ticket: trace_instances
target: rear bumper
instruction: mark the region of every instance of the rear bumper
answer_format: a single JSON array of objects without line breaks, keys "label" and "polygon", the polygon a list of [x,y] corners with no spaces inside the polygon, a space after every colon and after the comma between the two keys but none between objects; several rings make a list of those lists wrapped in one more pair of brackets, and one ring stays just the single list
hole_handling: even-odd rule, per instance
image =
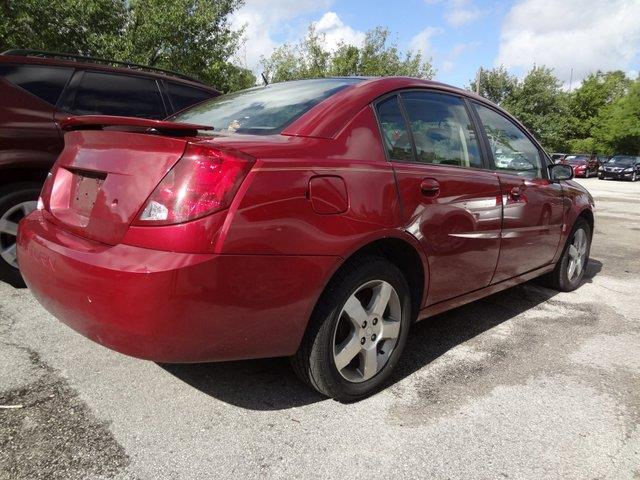
[{"label": "rear bumper", "polygon": [[57,318],[78,332],[107,347],[128,355],[160,362],[201,362],[292,355],[297,349],[313,307],[327,280],[339,264],[339,257],[310,256],[186,254],[145,249],[126,245],[109,246],[75,236],[46,221],[37,210],[21,222],[18,239],[18,255],[21,271],[27,284],[40,303]]}]

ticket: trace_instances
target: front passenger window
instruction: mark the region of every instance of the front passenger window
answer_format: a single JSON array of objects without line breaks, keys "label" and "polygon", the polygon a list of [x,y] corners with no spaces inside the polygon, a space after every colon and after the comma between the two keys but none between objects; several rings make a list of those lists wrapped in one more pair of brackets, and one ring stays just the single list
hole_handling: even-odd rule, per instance
[{"label": "front passenger window", "polygon": [[485,129],[493,155],[496,170],[532,178],[542,178],[542,173],[540,152],[536,146],[517,125],[502,115],[480,104],[474,104]]}]

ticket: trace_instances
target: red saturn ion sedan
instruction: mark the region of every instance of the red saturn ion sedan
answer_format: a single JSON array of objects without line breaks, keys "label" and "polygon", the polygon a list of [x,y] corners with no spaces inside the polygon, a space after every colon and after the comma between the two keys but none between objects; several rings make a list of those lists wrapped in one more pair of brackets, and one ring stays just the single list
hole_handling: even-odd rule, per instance
[{"label": "red saturn ion sedan", "polygon": [[100,344],[129,355],[159,362],[204,362],[290,355],[296,373],[324,395],[350,401],[371,393],[388,379],[404,348],[411,323],[542,275],[556,288],[566,292],[577,288],[584,274],[593,230],[593,201],[588,192],[573,182],[570,165],[553,165],[536,140],[509,114],[478,96],[438,83],[407,78],[332,78],[273,84],[215,98],[179,113],[169,121],[100,116],[74,117],[62,122],[66,146],[46,180],[37,209],[21,222],[18,234],[18,255],[21,272],[36,298],[61,321]]}]

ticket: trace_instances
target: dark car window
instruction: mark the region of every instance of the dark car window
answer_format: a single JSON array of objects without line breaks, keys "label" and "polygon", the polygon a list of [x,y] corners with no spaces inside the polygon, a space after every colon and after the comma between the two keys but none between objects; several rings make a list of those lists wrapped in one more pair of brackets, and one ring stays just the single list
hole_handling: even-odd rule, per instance
[{"label": "dark car window", "polygon": [[266,86],[253,88],[221,96],[195,106],[175,116],[174,120],[179,122],[200,124],[214,127],[215,131],[234,132],[252,134],[273,134],[278,133],[294,120],[322,101],[341,90],[363,80],[356,78],[336,78],[296,81],[270,84]]},{"label": "dark car window", "polygon": [[418,161],[424,163],[452,165],[466,167],[482,167],[482,161],[479,152],[478,140],[462,99],[450,95],[432,92],[409,91],[401,94],[409,119],[411,131],[413,136]]},{"label": "dark car window", "polygon": [[397,96],[393,95],[377,104],[377,112],[384,144],[389,159],[400,161],[413,161],[413,151],[410,137],[408,133],[407,126],[401,111]]},{"label": "dark car window", "polygon": [[100,114],[161,119],[167,116],[158,87],[155,80],[131,76],[93,72],[85,72],[77,88],[72,109],[74,113],[83,114]]},{"label": "dark car window", "polygon": [[214,96],[213,93],[203,90],[170,82],[166,83],[171,102],[176,112],[177,112]]},{"label": "dark car window", "polygon": [[72,68],[42,66],[38,65],[0,65],[0,77],[9,82],[22,88],[52,105],[56,104],[60,95],[73,72]]},{"label": "dark car window", "polygon": [[538,148],[515,123],[491,109],[479,104],[474,104],[484,126],[494,158],[495,167],[497,170],[533,178],[542,178],[542,164]]}]

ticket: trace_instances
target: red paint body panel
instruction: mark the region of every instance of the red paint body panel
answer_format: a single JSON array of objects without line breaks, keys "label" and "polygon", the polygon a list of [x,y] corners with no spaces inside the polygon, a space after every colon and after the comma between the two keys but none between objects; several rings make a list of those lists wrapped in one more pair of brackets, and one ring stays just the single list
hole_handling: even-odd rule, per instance
[{"label": "red paint body panel", "polygon": [[[196,137],[176,137],[116,131],[78,131],[66,133],[67,146],[56,166],[54,188],[49,206],[28,216],[19,229],[18,259],[29,287],[48,310],[76,330],[109,347],[128,354],[158,361],[208,361],[288,355],[296,351],[316,302],[336,270],[355,252],[374,243],[394,239],[415,255],[425,276],[419,318],[452,308],[536,276],[554,267],[577,216],[592,208],[593,200],[583,188],[572,182],[555,183],[511,177],[488,170],[439,165],[389,162],[386,158],[372,104],[379,96],[396,89],[428,87],[462,96],[462,91],[432,82],[397,78],[368,80],[330,97],[290,124],[281,135],[202,134]],[[152,227],[130,225],[157,184],[179,160],[188,143],[243,152],[256,159],[227,209],[183,224]],[[518,199],[510,197],[514,187],[520,188]]]},{"label": "red paint body panel", "polygon": [[[500,202],[500,186],[496,175],[492,172],[437,165],[421,165],[396,163],[394,167],[403,208],[402,224],[405,229],[419,239],[429,259],[430,277],[435,280],[429,283],[428,299],[430,305],[489,285],[497,265],[500,243],[500,229],[502,208]],[[437,179],[439,189],[436,195],[426,195],[420,190],[423,179]]]},{"label": "red paint body panel", "polygon": [[20,264],[30,289],[46,309],[82,334],[108,347],[129,355],[161,362],[192,362],[265,357],[293,354],[297,348],[313,306],[323,287],[322,281],[337,268],[340,259],[333,257],[185,254],[145,249],[125,245],[109,246],[76,237],[44,219],[39,211],[24,220],[20,237]]},{"label": "red paint body panel", "polygon": [[500,172],[499,176],[503,203],[503,218],[499,261],[493,281],[495,283],[517,276],[552,262],[559,244],[564,220],[562,185],[543,179],[525,179],[515,175]]}]

